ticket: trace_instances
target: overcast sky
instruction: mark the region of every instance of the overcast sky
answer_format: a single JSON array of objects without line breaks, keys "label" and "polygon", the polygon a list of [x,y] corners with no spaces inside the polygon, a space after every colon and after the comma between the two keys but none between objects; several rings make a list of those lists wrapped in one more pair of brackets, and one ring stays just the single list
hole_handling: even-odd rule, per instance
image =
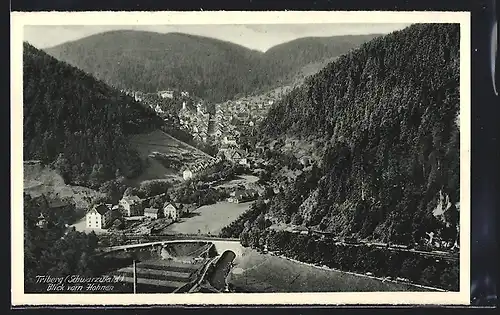
[{"label": "overcast sky", "polygon": [[215,38],[235,43],[253,49],[264,51],[275,45],[303,37],[366,34],[383,34],[404,28],[411,24],[361,24],[267,24],[215,25],[156,25],[146,26],[142,25],[134,26],[98,26],[94,25],[76,26],[25,26],[23,39],[38,48],[46,48],[94,34],[112,30],[128,29],[151,31],[162,33],[177,32],[203,36]]}]

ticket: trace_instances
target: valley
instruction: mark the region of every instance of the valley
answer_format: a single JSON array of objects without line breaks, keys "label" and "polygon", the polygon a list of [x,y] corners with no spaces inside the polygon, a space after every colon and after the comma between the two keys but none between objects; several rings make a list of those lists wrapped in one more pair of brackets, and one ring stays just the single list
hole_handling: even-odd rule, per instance
[{"label": "valley", "polygon": [[[48,270],[60,276],[69,272],[95,276],[107,275],[127,279],[116,292],[129,292],[135,288],[146,292],[343,292],[394,291],[458,291],[460,238],[459,129],[455,121],[459,113],[459,28],[455,25],[421,24],[385,35],[341,36],[299,39],[259,52],[219,40],[177,33],[163,34],[139,31],[114,31],[90,36],[41,51],[25,43],[24,120],[24,176],[27,279]],[[24,285],[31,291],[41,290],[31,278]],[[51,259],[59,254],[64,264]]]}]

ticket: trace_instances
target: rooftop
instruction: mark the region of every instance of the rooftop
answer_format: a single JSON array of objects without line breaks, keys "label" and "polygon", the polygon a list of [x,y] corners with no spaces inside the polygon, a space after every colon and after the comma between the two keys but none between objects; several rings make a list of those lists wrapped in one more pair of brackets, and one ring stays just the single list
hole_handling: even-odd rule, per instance
[{"label": "rooftop", "polygon": [[144,213],[154,213],[154,214],[159,212],[160,209],[154,208],[145,208],[144,211]]},{"label": "rooftop", "polygon": [[135,195],[129,196],[131,195],[126,195],[128,196],[123,196],[123,198],[122,199],[126,201],[138,202],[142,200],[137,196]]},{"label": "rooftop", "polygon": [[101,204],[94,206],[93,210],[94,208],[98,213],[102,215],[106,213],[106,212],[110,210],[105,204]]}]

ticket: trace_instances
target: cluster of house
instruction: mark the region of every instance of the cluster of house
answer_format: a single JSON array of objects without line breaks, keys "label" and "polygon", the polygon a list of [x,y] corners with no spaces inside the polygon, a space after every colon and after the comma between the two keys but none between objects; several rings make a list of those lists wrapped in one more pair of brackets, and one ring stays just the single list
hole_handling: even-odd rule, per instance
[{"label": "cluster of house", "polygon": [[230,193],[230,197],[226,200],[229,202],[236,203],[241,203],[255,200],[258,198],[259,194],[256,190],[252,189],[238,189]]},{"label": "cluster of house", "polygon": [[144,97],[146,94],[142,92],[138,91],[127,90],[125,89],[121,89],[120,91],[125,94],[129,96],[130,96],[135,99],[135,101],[139,102],[143,101]]},{"label": "cluster of house", "polygon": [[216,105],[216,109],[215,116],[217,123],[218,130],[215,131],[220,135],[233,133],[237,130],[239,126],[235,126],[231,123],[235,118],[241,125],[247,125],[251,127],[256,125],[266,116],[268,109],[275,101],[276,97],[269,95],[260,95],[262,96],[254,97],[242,98],[235,101],[229,101]]},{"label": "cluster of house", "polygon": [[157,208],[151,208],[149,207],[144,209],[144,216],[152,219],[167,218],[172,219],[170,220],[176,221],[183,216],[188,212],[187,207],[183,204],[166,201],[161,209]]},{"label": "cluster of house", "polygon": [[215,140],[217,143],[222,144],[224,143],[224,138],[235,139],[239,136],[239,126],[236,126],[231,123],[233,116],[231,112],[227,107],[226,103],[221,104],[215,104],[215,113],[211,127],[209,133]]},{"label": "cluster of house", "polygon": [[[157,94],[157,95],[163,98],[172,98],[175,96],[175,92],[177,91],[171,90],[166,90],[162,91],[158,91]],[[180,94],[181,97],[189,97],[189,92],[185,91],[181,91],[178,95]]]},{"label": "cluster of house", "polygon": [[172,90],[167,90],[163,91],[159,91],[157,92],[158,96],[162,97],[163,98],[173,98],[174,96],[174,91]]},{"label": "cluster of house", "polygon": [[109,227],[116,223],[123,223],[123,217],[141,217],[154,219],[163,218],[168,218],[176,221],[186,213],[187,207],[185,205],[168,201],[164,203],[163,207],[160,210],[159,208],[143,207],[143,200],[136,196],[124,196],[117,205],[107,204],[102,203],[96,205],[89,210],[86,215],[86,227],[94,229],[104,229]]},{"label": "cluster of house", "polygon": [[226,160],[233,162],[233,163],[242,165],[248,167],[250,167],[250,165],[247,152],[236,147],[229,146],[225,145],[224,145],[219,148],[219,156],[223,156]]},{"label": "cluster of house", "polygon": [[[49,209],[54,212],[60,211],[59,209],[63,208],[67,206],[68,206],[68,202],[65,201],[58,198],[49,198],[44,195],[42,195],[35,198],[33,198],[33,201],[38,204],[41,208]],[[43,228],[47,228],[49,222],[43,214],[41,211],[40,214],[38,218],[37,219],[36,226],[43,229]],[[36,160],[34,163],[36,164]]]},{"label": "cluster of house", "polygon": [[180,123],[182,128],[187,131],[192,135],[194,139],[198,141],[202,141],[206,142],[208,139],[210,125],[214,122],[210,120],[212,115],[208,112],[207,105],[201,102],[197,102],[195,111],[191,110],[186,106],[186,102],[183,102],[183,107],[179,113],[179,117]]},{"label": "cluster of house", "polygon": [[[179,97],[185,101],[190,96],[189,92],[185,91],[181,91],[169,90],[159,91],[155,93],[146,93],[139,91],[135,91],[122,89],[121,92],[134,98],[138,102],[144,102],[152,96],[163,98],[167,98],[171,99],[175,97]],[[153,109],[153,110],[159,114],[165,114],[164,109],[160,105],[153,102],[148,105]]]}]

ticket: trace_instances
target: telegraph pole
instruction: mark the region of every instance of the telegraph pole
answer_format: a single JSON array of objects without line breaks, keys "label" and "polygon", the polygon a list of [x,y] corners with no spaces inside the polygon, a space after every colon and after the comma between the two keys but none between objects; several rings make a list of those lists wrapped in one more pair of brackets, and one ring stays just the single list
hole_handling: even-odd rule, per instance
[{"label": "telegraph pole", "polygon": [[133,293],[136,294],[137,281],[136,268],[136,261],[134,258],[133,263]]}]

